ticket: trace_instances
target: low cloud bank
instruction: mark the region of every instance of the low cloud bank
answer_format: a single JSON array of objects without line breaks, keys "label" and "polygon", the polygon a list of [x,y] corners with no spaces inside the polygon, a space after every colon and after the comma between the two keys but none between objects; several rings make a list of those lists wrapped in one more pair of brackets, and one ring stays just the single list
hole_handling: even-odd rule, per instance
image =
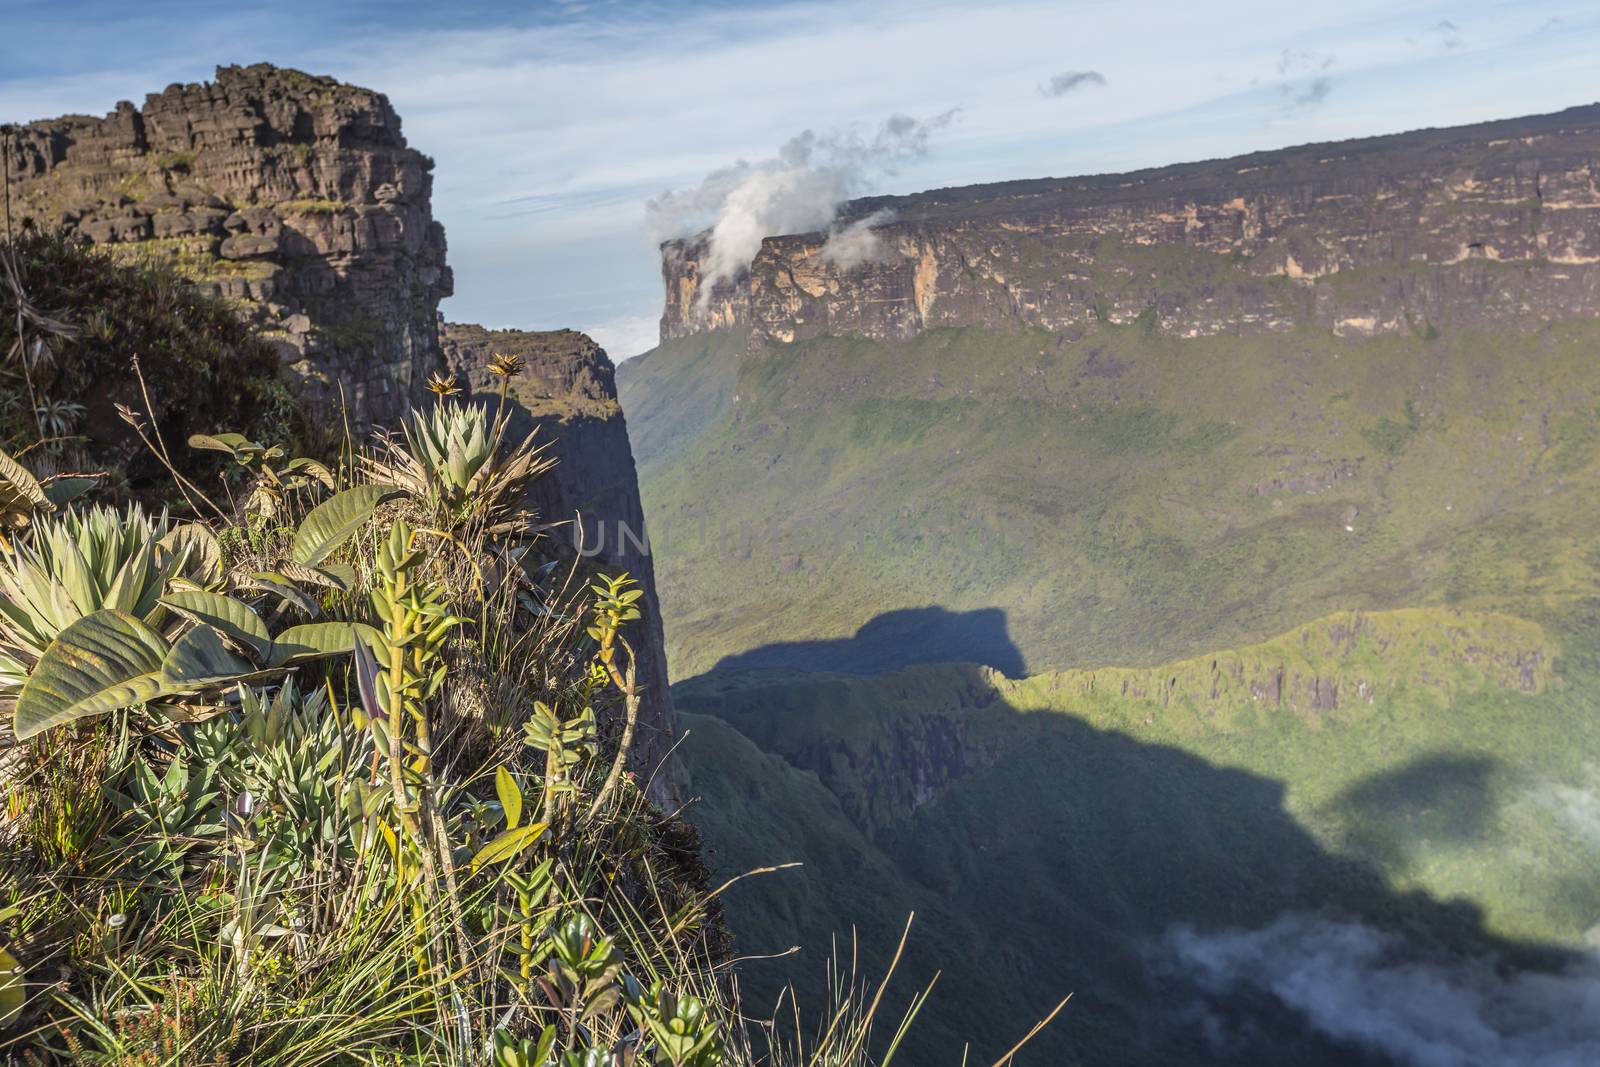
[{"label": "low cloud bank", "polygon": [[[1299,1015],[1318,1033],[1386,1055],[1407,1067],[1590,1067],[1600,1063],[1600,957],[1560,974],[1505,971],[1484,960],[1426,958],[1403,938],[1361,924],[1290,914],[1260,929],[1203,935],[1188,927],[1174,928],[1165,941],[1170,960],[1214,1005],[1237,996],[1267,994]],[[1220,1042],[1228,1041],[1226,1025],[1213,1017],[1209,1030]]]},{"label": "low cloud bank", "polygon": [[893,220],[894,212],[889,209],[881,209],[830,232],[820,254],[820,258],[841,271],[849,271],[869,263],[884,261],[890,251],[875,230]]},{"label": "low cloud bank", "polygon": [[[708,247],[701,264],[701,302],[708,301],[715,284],[739,278],[748,268],[766,236],[828,229],[844,201],[862,194],[899,165],[926,155],[932,135],[950,124],[958,113],[953,109],[925,120],[894,114],[869,135],[847,130],[821,134],[808,130],[787,142],[772,158],[753,163],[743,161],[710,173],[697,187],[664,192],[647,203],[648,228],[656,241],[688,236],[709,228]],[[855,257],[871,247],[870,234],[857,230],[835,253],[842,257]]]}]

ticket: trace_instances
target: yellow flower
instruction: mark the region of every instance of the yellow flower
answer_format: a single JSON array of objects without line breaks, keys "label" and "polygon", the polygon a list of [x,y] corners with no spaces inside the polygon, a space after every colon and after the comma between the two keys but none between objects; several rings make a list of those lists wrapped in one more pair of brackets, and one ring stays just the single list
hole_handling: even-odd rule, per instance
[{"label": "yellow flower", "polygon": [[440,397],[446,397],[459,393],[460,389],[454,376],[446,376],[435,372],[428,378],[427,385],[428,389]]},{"label": "yellow flower", "polygon": [[502,377],[511,377],[522,370],[524,363],[523,357],[517,354],[496,352],[492,355],[487,368],[493,373]]}]

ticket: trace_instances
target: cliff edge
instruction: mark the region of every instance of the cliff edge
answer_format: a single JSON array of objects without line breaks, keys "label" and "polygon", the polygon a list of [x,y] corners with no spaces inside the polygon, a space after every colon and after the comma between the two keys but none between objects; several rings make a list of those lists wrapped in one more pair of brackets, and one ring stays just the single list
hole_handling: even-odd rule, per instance
[{"label": "cliff edge", "polygon": [[63,227],[126,258],[166,260],[203,292],[231,299],[304,379],[309,399],[324,413],[336,413],[342,397],[356,427],[391,422],[407,409],[427,375],[442,364],[437,337],[438,304],[453,291],[442,226],[431,215],[431,160],[407,145],[396,114],[383,94],[265,64],[218,67],[214,82],[171,86],[137,107],[125,101],[103,118],[71,116],[2,129],[12,220],[44,228]]},{"label": "cliff edge", "polygon": [[522,368],[510,383],[509,437],[531,436],[549,442],[547,454],[556,464],[534,487],[538,511],[545,521],[561,524],[550,533],[563,548],[587,557],[611,571],[627,571],[647,591],[642,640],[634,638],[640,662],[638,682],[644,689],[632,765],[659,801],[672,786],[669,774],[655,774],[674,742],[673,713],[660,608],[632,449],[617,392],[614,368],[606,352],[589,337],[573,330],[545,331],[489,330],[477,325],[445,324],[440,332],[443,351],[451,371],[476,400],[497,406],[499,381],[486,367],[495,352],[522,356]]},{"label": "cliff edge", "polygon": [[663,245],[666,298],[661,340],[730,327],[750,329],[752,345],[845,334],[898,342],[942,326],[1037,327],[1068,333],[1094,325],[1142,322],[1178,337],[1280,333],[1313,324],[1347,337],[1399,334],[1437,324],[1473,326],[1600,315],[1600,104],[1553,114],[1294,148],[1114,175],[1009,182],[855,201],[843,206],[838,226],[876,221],[846,256],[829,255],[827,233],[768,236],[745,277],[704,292],[700,276],[705,236]]}]

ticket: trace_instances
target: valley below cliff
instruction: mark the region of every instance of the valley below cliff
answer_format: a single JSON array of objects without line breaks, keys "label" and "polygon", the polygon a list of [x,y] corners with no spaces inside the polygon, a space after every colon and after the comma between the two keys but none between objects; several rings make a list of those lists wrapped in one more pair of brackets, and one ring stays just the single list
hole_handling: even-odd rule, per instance
[{"label": "valley below cliff", "polygon": [[[884,960],[914,909],[908,984],[943,976],[909,1041],[917,1062],[965,1042],[992,1059],[1069,990],[1073,1005],[1024,1055],[1024,1063],[1582,1063],[1598,1038],[1562,1012],[1585,995],[1600,901],[1593,809],[1600,744],[1594,644],[1600,584],[1600,343],[1600,108],[1307,148],[1126,175],[1016,183],[850,203],[842,219],[878,218],[876,255],[844,267],[820,254],[829,234],[772,235],[743,279],[701,291],[695,240],[665,246],[663,344],[618,372],[653,542],[681,726],[681,786],[715,867],[729,875],[784,859],[804,867],[739,883],[727,896],[741,954],[807,952],[742,968],[757,1002],[821,972],[827,938],[856,929],[867,960]],[[1476,1005],[1477,1045],[1423,1006],[1431,990]],[[1550,998],[1529,997],[1522,975],[1548,975]],[[1425,1031],[1438,1041],[1431,1061],[1407,1041]],[[1338,1001],[1333,988],[1390,991]]]}]

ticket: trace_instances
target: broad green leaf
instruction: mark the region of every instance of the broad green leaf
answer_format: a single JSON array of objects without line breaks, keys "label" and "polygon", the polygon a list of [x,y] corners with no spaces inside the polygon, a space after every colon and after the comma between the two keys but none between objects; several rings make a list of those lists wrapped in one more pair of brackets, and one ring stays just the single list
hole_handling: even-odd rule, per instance
[{"label": "broad green leaf", "polygon": [[239,680],[255,672],[252,666],[228,650],[217,630],[207,625],[199,625],[189,630],[176,641],[163,660],[159,674],[162,688],[168,692],[189,691],[220,683]]},{"label": "broad green leaf", "polygon": [[342,592],[347,592],[355,586],[357,574],[354,566],[348,563],[336,562],[329,562],[321,565],[318,569],[321,574],[326,577],[335,588]]},{"label": "broad green leaf", "polygon": [[381,641],[381,634],[368,624],[352,622],[322,622],[292,626],[279,634],[266,658],[271,666],[281,666],[298,659],[349,653],[353,651],[357,637],[370,645]]},{"label": "broad green leaf", "polygon": [[523,807],[523,798],[521,792],[509,770],[501,765],[496,771],[495,780],[496,792],[506,818],[507,829],[515,829],[519,824]]},{"label": "broad green leaf", "polygon": [[291,545],[291,555],[297,562],[315,566],[333,552],[371,517],[378,504],[396,490],[389,486],[368,484],[342,491],[316,507],[306,517],[296,532]]},{"label": "broad green leaf", "polygon": [[557,1031],[554,1024],[549,1024],[544,1027],[537,1045],[532,1063],[537,1064],[544,1064],[549,1058],[557,1036]]},{"label": "broad green leaf", "polygon": [[12,1024],[21,1013],[26,998],[22,967],[15,957],[4,948],[0,948],[0,1030]]},{"label": "broad green leaf", "polygon": [[276,572],[254,572],[249,575],[253,587],[274,594],[308,614],[314,616],[321,612],[317,601],[286,576]]},{"label": "broad green leaf", "polygon": [[31,737],[51,728],[82,718],[145,702],[161,694],[161,687],[157,674],[167,651],[166,641],[137,618],[115,609],[102,609],[80,618],[61,631],[42,656],[17,697],[14,731],[19,740]]},{"label": "broad green leaf", "polygon": [[59,507],[81,496],[97,485],[103,478],[104,474],[61,474],[45,479],[41,484],[45,496],[53,504]]},{"label": "broad green leaf", "polygon": [[283,469],[287,472],[300,473],[319,481],[329,489],[335,488],[336,482],[333,475],[326,466],[316,460],[305,457],[297,457],[289,461]]},{"label": "broad green leaf", "polygon": [[515,857],[534,844],[547,828],[546,823],[533,823],[508,830],[478,851],[471,860],[471,868],[475,871],[487,864],[501,862]]},{"label": "broad green leaf", "polygon": [[218,631],[249,649],[261,661],[269,658],[273,642],[265,624],[248,605],[229,597],[206,591],[191,590],[176,592],[162,598],[161,603],[184,615]]},{"label": "broad green leaf", "polygon": [[257,454],[263,451],[263,447],[241,434],[233,432],[226,432],[213,435],[197,434],[189,436],[188,443],[191,448],[224,452],[237,458]]},{"label": "broad green leaf", "polygon": [[[332,588],[344,591],[348,587],[337,576],[322,568],[301,563],[291,560],[284,560],[279,569],[282,576],[294,582],[317,587]],[[354,568],[349,568],[352,574]]]},{"label": "broad green leaf", "polygon": [[198,523],[186,523],[174,527],[159,542],[169,555],[186,560],[182,569],[187,577],[202,585],[216,582],[222,575],[222,554],[220,542],[208,528]]}]

